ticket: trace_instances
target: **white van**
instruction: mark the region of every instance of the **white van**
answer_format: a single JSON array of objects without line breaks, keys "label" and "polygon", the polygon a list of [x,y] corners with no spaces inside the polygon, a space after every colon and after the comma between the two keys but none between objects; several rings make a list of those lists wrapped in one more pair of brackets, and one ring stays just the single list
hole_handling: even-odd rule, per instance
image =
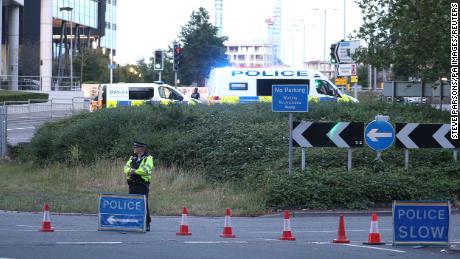
[{"label": "white van", "polygon": [[272,85],[287,84],[309,84],[309,89],[308,97],[310,102],[338,101],[343,102],[358,102],[358,100],[341,92],[334,84],[319,71],[308,69],[284,68],[240,68],[227,67],[223,68],[216,68],[211,71],[210,76],[207,82],[209,103],[234,103],[263,102],[271,102],[272,98]]},{"label": "white van", "polygon": [[195,104],[201,102],[184,95],[174,88],[166,84],[156,83],[118,83],[116,84],[103,84],[99,86],[98,95],[92,103],[91,110],[102,108],[110,108],[124,106],[138,106],[147,103],[160,103],[162,104],[177,103]]}]

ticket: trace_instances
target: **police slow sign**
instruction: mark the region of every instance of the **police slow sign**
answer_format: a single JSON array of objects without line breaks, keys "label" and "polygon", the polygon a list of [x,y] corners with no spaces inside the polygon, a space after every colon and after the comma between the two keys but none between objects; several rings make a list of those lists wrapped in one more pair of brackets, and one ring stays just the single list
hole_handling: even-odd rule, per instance
[{"label": "police slow sign", "polygon": [[396,245],[449,245],[449,230],[450,208],[449,202],[428,201],[393,201],[393,208],[394,237],[393,244]]}]

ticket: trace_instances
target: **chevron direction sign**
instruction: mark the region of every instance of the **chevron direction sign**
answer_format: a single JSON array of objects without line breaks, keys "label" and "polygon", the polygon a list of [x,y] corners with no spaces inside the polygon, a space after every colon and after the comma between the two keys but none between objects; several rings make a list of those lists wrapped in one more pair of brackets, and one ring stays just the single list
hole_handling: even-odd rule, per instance
[{"label": "chevron direction sign", "polygon": [[292,135],[294,142],[294,146],[307,147],[334,147],[345,148],[362,147],[364,142],[363,131],[364,133],[364,124],[355,122],[318,122],[302,121],[300,122],[294,122]]},{"label": "chevron direction sign", "polygon": [[408,149],[421,148],[438,148],[455,149],[460,148],[460,139],[455,140],[450,138],[450,124],[431,124],[409,123],[396,123],[396,146],[402,148]]}]

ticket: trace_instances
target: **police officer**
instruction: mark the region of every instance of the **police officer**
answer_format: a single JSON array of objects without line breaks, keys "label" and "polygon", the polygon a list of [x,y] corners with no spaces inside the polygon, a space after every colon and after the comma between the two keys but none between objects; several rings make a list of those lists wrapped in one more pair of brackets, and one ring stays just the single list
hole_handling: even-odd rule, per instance
[{"label": "police officer", "polygon": [[196,100],[200,99],[200,93],[198,92],[198,88],[195,88],[193,93],[191,94],[191,98],[198,99]]},{"label": "police officer", "polygon": [[148,201],[149,185],[151,180],[151,176],[153,169],[153,157],[146,152],[146,144],[138,141],[134,141],[133,145],[134,153],[129,159],[126,164],[124,168],[124,172],[127,178],[127,182],[129,187],[129,194],[142,194],[146,196],[147,219],[147,223],[146,230],[150,232],[150,225],[151,219],[149,210]]}]

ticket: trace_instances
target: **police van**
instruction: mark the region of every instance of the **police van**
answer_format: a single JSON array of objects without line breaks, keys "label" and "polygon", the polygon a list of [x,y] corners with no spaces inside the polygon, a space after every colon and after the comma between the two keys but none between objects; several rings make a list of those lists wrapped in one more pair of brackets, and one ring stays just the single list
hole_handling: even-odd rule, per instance
[{"label": "police van", "polygon": [[309,102],[325,102],[329,101],[338,102],[350,102],[357,103],[358,100],[341,92],[334,84],[319,71],[308,69],[284,68],[234,68],[227,67],[223,68],[216,68],[211,71],[210,76],[207,82],[208,94],[208,99],[209,103],[237,103],[260,102],[272,102],[272,85],[295,84],[309,85],[309,91],[308,96]]},{"label": "police van", "polygon": [[165,104],[176,103],[195,104],[201,102],[184,95],[174,88],[166,84],[160,83],[118,83],[116,84],[103,84],[99,86],[98,94],[91,103],[91,111],[102,108],[111,108],[123,106],[138,106],[147,103],[151,104],[156,103]]}]

